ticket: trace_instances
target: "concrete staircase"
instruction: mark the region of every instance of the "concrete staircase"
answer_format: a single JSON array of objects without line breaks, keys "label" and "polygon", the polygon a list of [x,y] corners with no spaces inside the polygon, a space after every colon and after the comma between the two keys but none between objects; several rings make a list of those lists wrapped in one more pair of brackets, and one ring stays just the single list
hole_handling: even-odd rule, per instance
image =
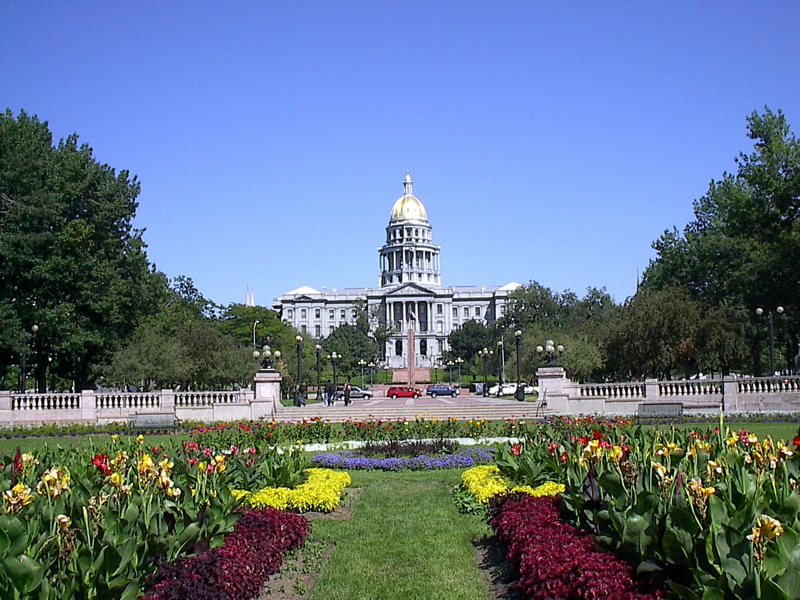
[{"label": "concrete staircase", "polygon": [[275,416],[275,420],[283,422],[319,418],[332,422],[341,422],[351,420],[377,420],[392,421],[401,419],[412,420],[418,418],[430,420],[438,419],[443,420],[454,418],[460,420],[480,419],[493,420],[521,420],[544,419],[553,413],[533,402],[521,402],[497,398],[485,399],[470,399],[466,401],[458,401],[446,404],[416,403],[412,405],[388,405],[378,402],[355,400],[348,408],[340,403],[328,408],[320,403],[309,404],[304,407],[281,407]]}]

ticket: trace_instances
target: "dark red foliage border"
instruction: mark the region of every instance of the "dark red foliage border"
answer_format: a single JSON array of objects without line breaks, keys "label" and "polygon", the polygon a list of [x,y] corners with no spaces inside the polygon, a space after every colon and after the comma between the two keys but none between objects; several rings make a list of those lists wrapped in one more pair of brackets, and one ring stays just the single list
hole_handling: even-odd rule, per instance
[{"label": "dark red foliage border", "polygon": [[235,527],[222,546],[171,564],[163,564],[155,577],[150,591],[144,596],[144,600],[242,600],[254,598],[260,593],[269,576],[279,571],[285,553],[298,547],[303,543],[310,530],[307,519],[299,514],[267,508],[244,510]]},{"label": "dark red foliage border", "polygon": [[492,527],[508,549],[507,558],[513,565],[517,565],[520,577],[517,585],[524,598],[537,599],[646,600],[666,598],[666,592],[646,583],[635,581],[632,568],[614,555],[597,549],[591,536],[560,520],[559,498],[544,497],[536,498],[526,495],[511,495],[494,507],[496,516],[491,521]]}]

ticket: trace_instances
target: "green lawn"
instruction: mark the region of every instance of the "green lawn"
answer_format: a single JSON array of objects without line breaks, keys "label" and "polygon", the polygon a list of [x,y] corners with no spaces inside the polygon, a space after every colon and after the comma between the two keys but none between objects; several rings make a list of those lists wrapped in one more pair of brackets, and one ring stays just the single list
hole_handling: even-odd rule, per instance
[{"label": "green lawn", "polygon": [[489,529],[478,517],[459,514],[450,494],[450,486],[459,481],[460,471],[411,472],[390,473],[353,471],[353,487],[361,489],[349,520],[314,520],[311,540],[335,544],[335,549],[322,571],[313,591],[313,600],[395,600],[399,598],[411,600],[439,600],[445,596],[449,600],[477,600],[489,598],[487,587],[477,567],[473,543],[489,533]]}]

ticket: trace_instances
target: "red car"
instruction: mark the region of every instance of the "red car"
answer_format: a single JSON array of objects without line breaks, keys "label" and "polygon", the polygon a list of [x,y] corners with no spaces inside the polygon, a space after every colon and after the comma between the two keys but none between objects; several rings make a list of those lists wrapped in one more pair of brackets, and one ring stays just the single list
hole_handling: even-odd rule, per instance
[{"label": "red car", "polygon": [[414,398],[418,398],[422,395],[421,391],[414,388],[408,387],[390,387],[387,392],[387,397],[394,399],[399,397]]}]

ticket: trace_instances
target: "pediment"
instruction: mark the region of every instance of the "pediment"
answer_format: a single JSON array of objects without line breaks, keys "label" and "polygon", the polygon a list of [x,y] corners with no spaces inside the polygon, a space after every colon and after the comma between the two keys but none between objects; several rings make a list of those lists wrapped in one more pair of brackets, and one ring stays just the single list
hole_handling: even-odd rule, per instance
[{"label": "pediment", "polygon": [[415,296],[434,296],[435,294],[433,291],[418,284],[413,282],[408,282],[397,287],[385,294],[386,297]]}]

